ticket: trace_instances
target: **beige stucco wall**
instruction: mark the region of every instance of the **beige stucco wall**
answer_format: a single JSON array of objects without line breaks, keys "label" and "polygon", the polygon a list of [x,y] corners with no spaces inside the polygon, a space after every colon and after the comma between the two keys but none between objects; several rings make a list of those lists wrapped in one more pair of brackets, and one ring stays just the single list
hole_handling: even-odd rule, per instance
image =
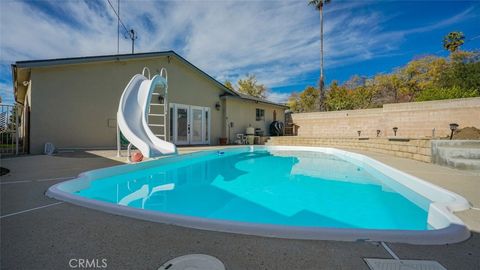
[{"label": "beige stucco wall", "polygon": [[329,138],[341,137],[345,138],[354,137],[358,137],[357,131],[360,130],[362,137],[376,137],[376,129],[381,130],[381,137],[388,136],[394,136],[392,127],[398,127],[397,136],[413,138],[423,138],[432,136],[432,129],[435,129],[435,137],[443,137],[450,134],[449,123],[456,123],[460,125],[460,128],[472,126],[480,128],[480,98],[467,98],[465,99],[459,99],[435,101],[391,104],[387,104],[382,107],[384,108],[374,109],[328,112],[302,113],[292,115],[293,122],[299,126],[298,135],[304,137],[318,137]]},{"label": "beige stucco wall", "polygon": [[[285,113],[284,115],[285,108],[280,106],[275,106],[263,103],[252,101],[246,101],[238,98],[228,97],[225,102],[226,119],[226,123],[225,123],[227,136],[230,142],[234,142],[236,134],[244,134],[250,125],[255,128],[260,128],[264,131],[264,135],[269,135],[269,126],[274,121],[273,118],[274,111],[276,111],[276,120],[285,123]],[[256,121],[256,108],[263,109],[265,110],[265,115],[264,120]],[[234,123],[234,127],[230,128],[228,124],[232,122]]]},{"label": "beige stucco wall", "polygon": [[115,122],[119,99],[126,85],[133,75],[141,72],[144,66],[148,66],[153,73],[158,72],[160,68],[164,67],[168,69],[169,89],[169,102],[210,107],[212,124],[210,139],[212,143],[217,143],[219,137],[224,136],[224,117],[222,111],[218,111],[214,108],[216,102],[221,102],[219,96],[225,92],[216,84],[172,56],[168,64],[167,56],[159,58],[71,65],[43,68],[32,68],[31,77],[32,82],[31,101],[31,127],[30,131],[31,139],[30,153],[40,153],[45,142],[51,142],[60,148],[111,148],[116,146],[116,131]]}]

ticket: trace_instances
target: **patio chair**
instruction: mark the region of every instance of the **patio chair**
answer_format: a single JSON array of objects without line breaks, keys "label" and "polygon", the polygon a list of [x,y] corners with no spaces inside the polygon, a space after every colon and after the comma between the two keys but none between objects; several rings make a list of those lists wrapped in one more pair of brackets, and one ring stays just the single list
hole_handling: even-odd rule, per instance
[{"label": "patio chair", "polygon": [[247,144],[247,137],[243,134],[236,134],[236,138],[235,143],[238,144]]}]

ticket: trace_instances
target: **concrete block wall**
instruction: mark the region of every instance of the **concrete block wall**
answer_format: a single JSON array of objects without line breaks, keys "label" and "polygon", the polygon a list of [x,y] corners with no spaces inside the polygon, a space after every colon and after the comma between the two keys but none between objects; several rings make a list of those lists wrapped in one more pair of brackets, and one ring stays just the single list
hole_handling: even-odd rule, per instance
[{"label": "concrete block wall", "polygon": [[393,127],[398,127],[397,136],[401,137],[416,138],[432,138],[432,130],[435,129],[435,137],[444,137],[450,134],[449,123],[456,123],[460,125],[460,128],[472,126],[480,128],[480,97],[475,98],[471,98],[409,103],[385,104],[382,108],[374,109],[305,113],[292,114],[292,118],[294,123],[299,126],[298,131],[298,136],[305,137],[334,138],[338,137],[345,138],[353,138],[358,137],[357,131],[361,131],[361,137],[376,137],[377,130],[381,131],[380,136],[385,137],[394,136]]},{"label": "concrete block wall", "polygon": [[265,145],[281,145],[306,146],[333,147],[368,151],[392,155],[394,156],[412,159],[424,162],[431,162],[431,140],[427,139],[404,139],[374,138],[327,138],[309,137],[287,136],[283,136],[281,137],[272,137]]}]

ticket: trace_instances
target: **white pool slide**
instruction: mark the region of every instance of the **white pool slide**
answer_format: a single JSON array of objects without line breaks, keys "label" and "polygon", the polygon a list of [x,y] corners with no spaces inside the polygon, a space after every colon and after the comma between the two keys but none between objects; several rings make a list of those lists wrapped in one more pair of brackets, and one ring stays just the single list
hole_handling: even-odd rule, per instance
[{"label": "white pool slide", "polygon": [[159,87],[165,90],[168,86],[167,79],[160,75],[155,75],[151,80],[142,74],[135,74],[126,87],[121,97],[117,114],[117,120],[119,129],[126,139],[142,153],[144,157],[150,158],[170,154],[175,154],[177,150],[175,145],[159,138],[153,133],[148,124],[148,115],[150,106],[150,102],[153,91]]}]

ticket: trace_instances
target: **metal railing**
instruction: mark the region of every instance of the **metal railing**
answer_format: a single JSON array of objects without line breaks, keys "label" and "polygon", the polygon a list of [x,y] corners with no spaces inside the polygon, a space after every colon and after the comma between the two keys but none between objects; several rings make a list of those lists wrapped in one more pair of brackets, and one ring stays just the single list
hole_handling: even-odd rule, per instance
[{"label": "metal railing", "polygon": [[15,105],[9,104],[4,104],[0,103],[0,156],[11,155],[16,155],[20,154],[25,153],[25,145],[23,141],[24,136],[21,133],[21,113],[24,107],[16,103]]}]

